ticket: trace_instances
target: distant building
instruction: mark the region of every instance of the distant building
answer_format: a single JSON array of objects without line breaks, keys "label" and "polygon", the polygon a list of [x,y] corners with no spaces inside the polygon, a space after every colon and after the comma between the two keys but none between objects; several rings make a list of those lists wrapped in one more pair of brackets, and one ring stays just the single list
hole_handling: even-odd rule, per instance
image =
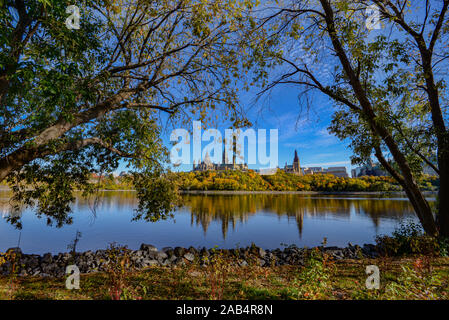
[{"label": "distant building", "polygon": [[354,178],[365,176],[387,176],[388,174],[384,171],[380,165],[381,164],[374,164],[371,160],[367,165],[359,167],[356,168],[351,170],[351,176]]},{"label": "distant building", "polygon": [[256,172],[260,175],[272,175],[276,174],[276,173],[278,169],[279,168],[269,168],[265,169],[256,169],[255,172]]},{"label": "distant building", "polygon": [[308,168],[303,168],[302,171],[304,175],[311,175],[320,173],[324,173],[324,169],[321,167],[306,167]]},{"label": "distant building", "polygon": [[346,167],[330,167],[326,169],[322,167],[309,167],[301,168],[299,159],[296,149],[292,165],[287,165],[287,162],[283,169],[284,172],[298,175],[302,176],[302,175],[325,174],[331,174],[338,177],[349,177],[347,172]]},{"label": "distant building", "polygon": [[330,167],[326,169],[325,169],[323,173],[327,174],[331,174],[337,177],[348,178],[349,176],[347,172],[346,167]]},{"label": "distant building", "polygon": [[234,142],[233,152],[232,163],[226,163],[226,155],[224,151],[223,154],[222,163],[217,164],[211,162],[210,157],[208,151],[205,156],[204,160],[197,164],[194,160],[193,167],[193,172],[204,171],[220,171],[233,170],[248,171],[248,166],[246,163],[242,164],[236,164],[236,145]]},{"label": "distant building", "polygon": [[300,164],[299,158],[296,149],[295,151],[293,162],[293,164],[291,165],[287,165],[287,162],[285,165],[283,170],[287,173],[289,173],[297,175],[301,175],[303,174],[301,169]]}]

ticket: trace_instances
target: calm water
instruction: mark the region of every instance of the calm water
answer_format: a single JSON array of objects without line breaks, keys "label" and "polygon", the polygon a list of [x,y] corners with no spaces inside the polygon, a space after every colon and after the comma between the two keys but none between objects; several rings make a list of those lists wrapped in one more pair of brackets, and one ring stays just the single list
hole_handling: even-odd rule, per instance
[{"label": "calm water", "polygon": [[356,244],[372,243],[377,234],[390,234],[401,221],[416,220],[408,200],[404,198],[385,198],[345,196],[260,195],[184,195],[185,205],[176,211],[174,219],[155,223],[140,221],[135,222],[131,221],[137,201],[132,192],[106,192],[94,211],[92,202],[79,198],[73,206],[73,224],[59,228],[46,226],[46,219],[40,219],[31,211],[25,211],[22,216],[23,228],[20,232],[4,220],[8,208],[8,193],[0,193],[0,208],[3,212],[3,217],[0,221],[0,251],[17,245],[20,237],[20,246],[25,253],[67,252],[67,246],[73,239],[78,229],[82,234],[77,251],[103,249],[113,242],[125,245],[135,250],[142,243],[149,243],[161,248],[167,246],[177,246],[212,247],[216,245],[223,248],[231,248],[249,245],[252,241],[263,248],[278,248],[285,244],[295,244],[299,246],[318,246],[326,236],[329,245],[345,246],[348,242]]}]

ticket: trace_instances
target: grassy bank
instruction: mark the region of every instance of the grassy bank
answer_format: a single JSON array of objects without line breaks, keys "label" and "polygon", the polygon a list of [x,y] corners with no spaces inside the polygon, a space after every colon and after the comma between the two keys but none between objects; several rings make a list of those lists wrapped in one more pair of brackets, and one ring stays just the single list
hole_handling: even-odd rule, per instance
[{"label": "grassy bank", "polygon": [[[297,266],[261,267],[255,266],[231,267],[224,261],[204,267],[194,264],[176,268],[152,267],[139,271],[111,272],[81,275],[80,290],[66,290],[64,279],[29,277],[0,277],[0,299],[157,299],[313,299],[449,299],[449,258],[416,257],[412,258],[388,258],[332,261],[322,257],[311,256],[302,267]],[[367,277],[365,271],[366,265],[377,265],[380,270],[380,289],[367,290],[365,284]]]}]

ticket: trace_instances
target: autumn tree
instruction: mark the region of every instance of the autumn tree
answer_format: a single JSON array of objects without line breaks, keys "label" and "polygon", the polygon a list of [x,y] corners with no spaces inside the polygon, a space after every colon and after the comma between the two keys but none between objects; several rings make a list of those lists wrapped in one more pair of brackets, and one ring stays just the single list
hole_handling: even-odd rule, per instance
[{"label": "autumn tree", "polygon": [[[166,152],[160,138],[160,120],[164,117],[172,121],[188,121],[193,114],[196,119],[204,120],[222,111],[223,117],[238,121],[238,109],[234,83],[239,69],[239,47],[234,44],[246,16],[244,12],[252,7],[252,1],[220,0],[205,1],[185,0],[86,0],[79,1],[47,0],[5,0],[0,9],[0,180],[7,180],[13,188],[15,209],[36,205],[38,214],[59,225],[71,222],[70,209],[75,190],[82,190],[85,195],[92,193],[96,186],[89,181],[91,173],[110,174],[123,162],[130,168],[140,202],[136,217],[154,220],[166,217],[171,210],[176,191],[164,167]],[[76,13],[66,9],[70,5],[76,5],[80,14],[79,28],[76,27]],[[13,222],[20,223],[15,217]]]},{"label": "autumn tree", "polygon": [[[354,164],[367,163],[374,155],[386,170],[404,189],[423,227],[428,234],[449,237],[449,146],[447,84],[449,49],[448,44],[449,21],[447,13],[449,0],[431,1],[391,0],[356,1],[336,0],[291,0],[279,5],[267,5],[257,17],[257,22],[248,27],[254,60],[252,66],[257,74],[264,75],[268,67],[275,76],[270,84],[264,86],[263,94],[279,85],[293,85],[299,88],[301,103],[313,109],[312,94],[322,94],[333,102],[336,109],[329,130],[342,139],[348,139],[354,154],[352,160]],[[436,215],[416,182],[422,174],[423,165],[430,166],[439,176],[440,184]]]}]

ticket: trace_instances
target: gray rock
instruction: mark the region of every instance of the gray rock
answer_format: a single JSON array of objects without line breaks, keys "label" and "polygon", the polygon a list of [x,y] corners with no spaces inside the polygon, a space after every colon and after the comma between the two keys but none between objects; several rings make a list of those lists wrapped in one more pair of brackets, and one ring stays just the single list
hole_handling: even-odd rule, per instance
[{"label": "gray rock", "polygon": [[185,266],[186,263],[185,262],[183,258],[177,258],[174,262],[175,265],[180,266]]},{"label": "gray rock", "polygon": [[334,246],[330,246],[332,247],[326,247],[325,246],[324,251],[330,251],[341,250],[341,248]]},{"label": "gray rock", "polygon": [[184,254],[184,258],[189,261],[192,262],[194,261],[195,257],[192,253],[189,252],[189,253]]},{"label": "gray rock", "polygon": [[138,257],[142,257],[144,253],[142,250],[137,250],[135,253],[136,256]]},{"label": "gray rock", "polygon": [[168,258],[168,255],[164,252],[158,252],[155,254],[155,258],[158,260],[163,260]]},{"label": "gray rock", "polygon": [[335,250],[331,252],[332,255],[335,259],[340,260],[344,258],[344,254],[342,250]]},{"label": "gray rock", "polygon": [[193,254],[195,255],[198,254],[198,250],[192,246],[188,248],[188,251]]},{"label": "gray rock", "polygon": [[171,261],[168,259],[166,259],[162,261],[161,266],[167,266],[171,265]]},{"label": "gray rock", "polygon": [[53,261],[53,257],[52,257],[51,253],[47,253],[43,255],[42,259],[42,263],[48,264],[52,262]]},{"label": "gray rock", "polygon": [[210,256],[210,255],[209,251],[205,248],[202,248],[200,252],[200,254],[201,256],[206,257]]},{"label": "gray rock", "polygon": [[175,256],[174,250],[172,249],[170,249],[165,252],[169,257],[174,256]]},{"label": "gray rock", "polygon": [[185,249],[181,247],[176,247],[174,250],[174,254],[178,257],[182,257],[185,253]]},{"label": "gray rock", "polygon": [[[175,248],[165,247],[160,252],[153,245],[142,244],[140,250],[131,251],[130,256],[133,265],[137,268],[141,268],[158,265],[163,266],[183,266],[198,260],[201,266],[208,265],[208,255],[213,254],[221,254],[234,260],[233,264],[244,267],[249,265],[249,260],[257,265],[265,267],[272,265],[304,265],[304,253],[311,249],[303,249],[293,246],[288,247],[284,249],[266,250],[256,246],[234,249],[208,249],[204,247],[200,250],[191,247],[187,249],[180,247]],[[20,248],[12,248],[7,250],[20,253],[18,263],[20,267],[18,271],[20,276],[28,276],[26,275],[61,277],[65,276],[65,269],[68,264],[76,264],[82,273],[90,273],[104,270],[109,259],[105,250],[89,251],[81,253],[63,253],[53,256],[48,252],[42,256],[22,254]],[[365,244],[362,248],[357,245],[348,244],[346,248],[332,247],[317,247],[327,253],[335,259],[359,259],[361,254],[367,257],[375,257],[379,256],[377,246],[370,244]],[[10,272],[11,262],[6,262],[0,268],[0,274],[6,275]]]},{"label": "gray rock", "polygon": [[106,256],[106,250],[97,250],[96,253],[97,256]]},{"label": "gray rock", "polygon": [[140,250],[148,252],[157,252],[158,250],[155,246],[148,244],[141,244]]},{"label": "gray rock", "polygon": [[142,265],[145,267],[158,265],[159,264],[157,260],[144,259],[142,262]]}]

